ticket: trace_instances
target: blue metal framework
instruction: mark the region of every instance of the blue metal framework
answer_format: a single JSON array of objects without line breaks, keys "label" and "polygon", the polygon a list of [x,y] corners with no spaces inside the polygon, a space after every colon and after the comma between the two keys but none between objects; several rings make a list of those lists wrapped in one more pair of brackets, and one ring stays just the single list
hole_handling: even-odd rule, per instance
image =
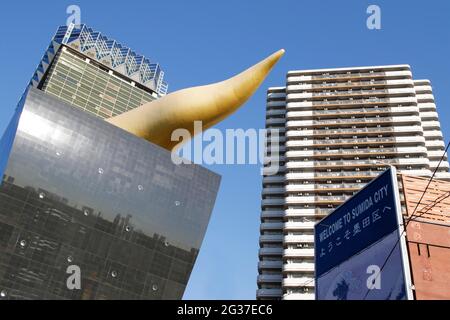
[{"label": "blue metal framework", "polygon": [[37,86],[40,82],[56,53],[61,45],[65,45],[110,68],[113,70],[150,89],[162,96],[166,94],[168,89],[168,85],[164,80],[164,73],[158,63],[153,63],[147,58],[138,54],[127,47],[90,28],[84,24],[76,26],[72,25],[59,27],[41,61],[38,66],[36,71],[32,78],[31,83],[32,86]]}]

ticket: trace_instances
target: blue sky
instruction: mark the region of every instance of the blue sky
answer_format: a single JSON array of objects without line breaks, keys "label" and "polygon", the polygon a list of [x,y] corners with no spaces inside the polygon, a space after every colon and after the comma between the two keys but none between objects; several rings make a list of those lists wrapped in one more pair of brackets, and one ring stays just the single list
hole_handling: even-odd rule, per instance
[{"label": "blue sky", "polygon": [[[66,6],[73,4],[80,5],[83,22],[161,63],[172,91],[182,88],[221,80],[239,72],[280,48],[285,48],[287,52],[265,82],[247,104],[217,127],[223,130],[229,128],[264,128],[265,92],[268,86],[283,86],[287,70],[334,67],[395,64],[410,64],[415,78],[431,79],[444,135],[449,137],[450,70],[450,2],[441,0],[427,1],[369,1],[357,0],[335,1],[266,0],[250,1],[235,0],[219,1],[147,1],[46,1],[2,1],[0,9],[0,34],[2,42],[0,53],[0,132],[3,132],[24,89],[58,25],[66,23]],[[254,299],[256,287],[261,181],[259,165],[216,165],[209,168],[222,175],[222,184],[204,243],[185,295],[185,299]],[[371,4],[379,5],[382,13],[382,30],[369,30],[366,26],[366,9]]]}]

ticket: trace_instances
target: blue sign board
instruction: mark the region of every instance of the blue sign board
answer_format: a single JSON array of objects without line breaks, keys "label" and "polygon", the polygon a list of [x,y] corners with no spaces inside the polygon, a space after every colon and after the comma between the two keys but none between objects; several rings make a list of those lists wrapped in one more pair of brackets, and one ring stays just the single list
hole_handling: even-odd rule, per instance
[{"label": "blue sign board", "polygon": [[406,285],[402,261],[401,249],[398,242],[399,236],[397,229],[379,241],[373,244],[342,263],[319,277],[317,283],[316,292],[318,299],[323,300],[403,300],[407,299]]},{"label": "blue sign board", "polygon": [[395,193],[399,191],[393,188],[392,170],[388,169],[346,202],[339,207],[315,226],[315,240],[316,276],[319,276],[370,245],[384,236],[398,228]]}]

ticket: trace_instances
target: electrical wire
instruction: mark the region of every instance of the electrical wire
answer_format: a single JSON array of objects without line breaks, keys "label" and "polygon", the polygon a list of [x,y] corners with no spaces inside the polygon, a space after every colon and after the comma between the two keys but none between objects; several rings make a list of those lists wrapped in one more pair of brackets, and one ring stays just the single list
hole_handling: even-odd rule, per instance
[{"label": "electrical wire", "polygon": [[[436,173],[441,163],[445,157],[445,156],[450,145],[450,141],[446,147],[444,152],[429,181],[418,202],[410,218],[406,222],[402,231],[398,239],[385,260],[379,272],[374,280],[375,280],[380,276],[383,269],[384,268],[395,249],[401,240],[402,237],[406,232],[408,224],[415,215],[415,213],[424,196]],[[365,300],[370,291],[370,289],[368,289],[363,299],[364,300]],[[415,217],[419,218],[425,214],[423,213],[419,215]]]}]

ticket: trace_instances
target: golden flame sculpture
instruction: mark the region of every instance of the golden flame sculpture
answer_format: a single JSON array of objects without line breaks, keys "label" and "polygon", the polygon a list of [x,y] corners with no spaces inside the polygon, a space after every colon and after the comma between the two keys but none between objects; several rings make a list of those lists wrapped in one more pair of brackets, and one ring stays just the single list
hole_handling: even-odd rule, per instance
[{"label": "golden flame sculpture", "polygon": [[264,80],[276,63],[284,53],[283,48],[260,62],[239,74],[224,81],[208,85],[183,89],[172,93],[117,116],[105,120],[131,133],[169,150],[173,149],[179,142],[171,140],[172,132],[177,129],[187,129],[193,137],[194,131],[194,121],[201,121],[203,130],[207,129],[221,121],[234,112],[250,98]]}]

